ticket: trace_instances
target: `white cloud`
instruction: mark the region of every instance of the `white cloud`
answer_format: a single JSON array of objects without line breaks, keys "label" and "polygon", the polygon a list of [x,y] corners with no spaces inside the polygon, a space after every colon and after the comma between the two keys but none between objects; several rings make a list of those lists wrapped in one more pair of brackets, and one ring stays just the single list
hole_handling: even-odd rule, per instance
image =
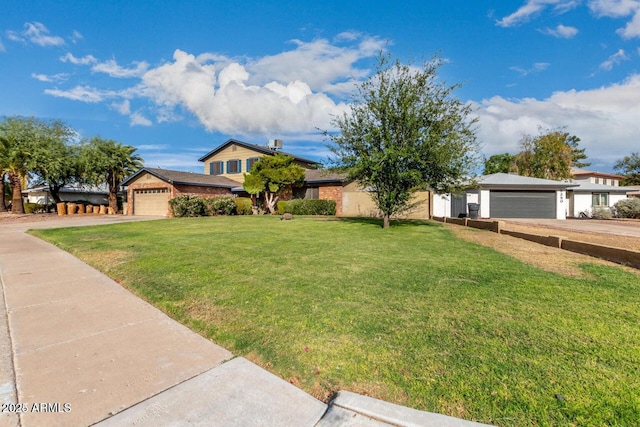
[{"label": "white cloud", "polygon": [[617,29],[617,34],[626,39],[640,37],[640,0],[591,0],[588,5],[590,10],[598,17],[622,18],[632,16],[631,20],[627,24],[624,28]]},{"label": "white cloud", "polygon": [[256,84],[264,84],[273,80],[283,83],[302,81],[308,84],[312,91],[331,92],[337,83],[357,80],[369,74],[369,70],[356,68],[354,64],[361,59],[372,57],[385,48],[386,42],[375,37],[360,36],[356,33],[342,33],[338,38],[342,40],[350,39],[358,42],[347,47],[337,46],[324,39],[320,39],[309,42],[303,42],[299,40],[291,41],[296,45],[295,49],[274,55],[264,57],[248,63],[246,67],[252,74],[252,82]]},{"label": "white cloud", "polygon": [[80,58],[75,57],[75,56],[70,53],[68,53],[58,59],[63,62],[69,62],[76,65],[88,65],[93,64],[97,62],[97,59],[91,55],[88,55],[84,57]]},{"label": "white cloud", "polygon": [[[192,113],[207,130],[237,135],[309,133],[316,133],[318,129],[330,129],[332,115],[339,114],[347,109],[347,104],[331,99],[327,94],[342,95],[353,90],[354,83],[370,75],[370,70],[357,67],[358,62],[374,56],[387,44],[377,38],[353,32],[337,35],[335,45],[324,39],[305,42],[295,39],[293,49],[274,55],[257,58],[231,58],[214,53],[203,53],[198,56],[176,49],[172,60],[152,68],[145,62],[135,62],[128,67],[122,67],[113,60],[103,62],[90,55],[78,59],[71,52],[59,57],[61,61],[79,65],[90,65],[92,72],[101,72],[113,77],[139,78],[140,82],[126,89],[112,91],[86,86],[78,86],[69,90],[51,89],[45,92],[50,95],[85,102],[109,102],[110,107],[124,115],[130,116],[132,125],[152,125],[151,114],[154,122],[180,121]],[[152,103],[145,107],[145,114],[131,112],[131,101],[142,98],[150,99]]]},{"label": "white cloud", "polygon": [[599,68],[602,70],[609,71],[613,68],[614,65],[618,65],[622,62],[630,59],[623,49],[619,49],[616,53],[610,56],[607,60],[600,64]]},{"label": "white cloud", "polygon": [[31,77],[40,81],[45,82],[60,82],[68,80],[69,74],[65,73],[61,73],[53,75],[49,75],[32,73]]},{"label": "white cloud", "polygon": [[544,63],[540,62],[542,63],[534,63],[532,67],[528,69],[525,69],[521,67],[515,66],[510,67],[508,68],[519,73],[523,76],[526,76],[530,74],[544,71],[551,65],[548,63]]},{"label": "white cloud", "polygon": [[25,27],[27,28],[22,34],[30,41],[35,44],[43,47],[50,46],[60,46],[65,45],[64,38],[57,36],[50,36],[49,31],[42,23],[36,22],[31,23],[25,23]]},{"label": "white cloud", "polygon": [[75,88],[66,91],[57,89],[46,89],[44,93],[52,96],[64,98],[76,101],[91,103],[97,103],[105,100],[114,98],[118,96],[118,93],[113,91],[105,91],[87,86],[76,86]]},{"label": "white cloud", "polygon": [[512,27],[529,21],[534,16],[538,14],[547,8],[552,7],[555,12],[561,14],[566,12],[576,7],[580,4],[580,0],[527,0],[518,10],[496,22],[496,25],[503,27]]},{"label": "white cloud", "polygon": [[119,78],[125,78],[140,77],[147,71],[149,64],[143,61],[141,62],[134,62],[134,67],[130,68],[125,68],[118,65],[115,60],[110,60],[101,63],[97,63],[90,69],[94,72],[104,73],[112,77]]},{"label": "white cloud", "polygon": [[555,29],[547,28],[540,31],[544,34],[553,36],[559,38],[563,38],[568,39],[572,38],[577,35],[579,31],[576,27],[566,26],[559,24]]},{"label": "white cloud", "polygon": [[151,126],[152,124],[151,120],[148,119],[138,112],[136,112],[130,115],[130,125],[133,126]]},{"label": "white cloud", "polygon": [[80,33],[76,30],[74,30],[70,38],[73,43],[76,44],[78,41],[83,39],[83,37],[81,33]]},{"label": "white cloud", "polygon": [[130,105],[130,101],[126,98],[123,102],[119,103],[115,102],[111,104],[111,107],[123,115],[129,115],[131,112]]},{"label": "white cloud", "polygon": [[608,169],[616,161],[637,148],[637,136],[640,132],[640,105],[637,101],[640,97],[640,75],[634,75],[623,82],[592,90],[557,92],[547,99],[541,100],[530,98],[518,100],[508,100],[501,97],[493,97],[475,105],[480,122],[479,135],[484,145],[484,151],[486,156],[504,152],[515,153],[519,151],[518,143],[523,133],[536,134],[538,127],[547,128],[567,127],[567,131],[581,138],[580,146],[584,148],[595,168]]}]

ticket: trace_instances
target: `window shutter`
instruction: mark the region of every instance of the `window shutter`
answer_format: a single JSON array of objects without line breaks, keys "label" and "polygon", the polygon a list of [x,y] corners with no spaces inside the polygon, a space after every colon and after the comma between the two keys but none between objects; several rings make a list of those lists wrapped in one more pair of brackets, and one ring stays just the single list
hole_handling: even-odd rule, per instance
[{"label": "window shutter", "polygon": [[209,165],[209,173],[210,175],[214,175],[215,174],[214,171],[214,164],[212,161]]},{"label": "window shutter", "polygon": [[246,160],[246,172],[248,173],[250,171],[251,167],[250,163],[251,159],[249,158],[247,159]]},{"label": "window shutter", "polygon": [[237,172],[240,173],[242,172],[242,167],[241,169],[242,163],[242,162],[239,158],[237,161]]}]

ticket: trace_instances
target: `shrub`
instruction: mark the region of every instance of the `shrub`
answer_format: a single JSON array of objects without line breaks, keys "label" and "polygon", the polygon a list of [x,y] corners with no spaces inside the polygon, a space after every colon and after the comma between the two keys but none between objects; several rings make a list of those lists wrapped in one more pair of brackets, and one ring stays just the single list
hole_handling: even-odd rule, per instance
[{"label": "shrub", "polygon": [[238,197],[234,199],[233,199],[235,203],[236,207],[236,213],[239,215],[250,215],[253,213],[252,209],[253,203],[252,205],[252,200],[250,198],[242,197]]},{"label": "shrub", "polygon": [[612,214],[611,210],[609,207],[601,206],[599,207],[593,206],[592,218],[597,219],[611,219],[613,215]]},{"label": "shrub", "polygon": [[[336,202],[332,200],[317,200],[295,199],[285,203],[281,214],[288,213],[295,215],[336,215]],[[278,208],[280,214],[280,205]]]},{"label": "shrub", "polygon": [[279,201],[277,204],[277,210],[279,215],[283,215],[284,213],[288,213],[286,210],[287,204],[290,202],[284,201]]},{"label": "shrub", "polygon": [[44,212],[46,208],[44,205],[37,203],[33,203],[25,202],[24,205],[24,210],[26,214],[28,214]]},{"label": "shrub", "polygon": [[234,215],[236,212],[236,205],[234,201],[233,197],[227,196],[218,196],[211,198],[206,198],[203,200],[206,210],[206,214],[214,216],[219,215]]},{"label": "shrub", "polygon": [[169,202],[172,213],[174,217],[194,217],[206,215],[206,208],[202,198],[190,195],[184,195],[173,198]]},{"label": "shrub", "polygon": [[614,205],[615,212],[617,217],[624,218],[636,218],[640,219],[640,198],[636,198],[634,197],[621,200]]}]

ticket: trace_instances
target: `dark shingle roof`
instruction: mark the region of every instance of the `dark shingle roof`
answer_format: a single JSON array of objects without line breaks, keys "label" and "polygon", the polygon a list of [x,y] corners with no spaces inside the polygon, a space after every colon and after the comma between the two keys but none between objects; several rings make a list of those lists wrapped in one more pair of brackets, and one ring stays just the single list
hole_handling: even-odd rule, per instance
[{"label": "dark shingle roof", "polygon": [[305,181],[308,183],[314,183],[337,182],[342,182],[346,181],[347,177],[347,173],[341,173],[333,172],[323,169],[316,170],[314,169],[310,169],[305,171]]},{"label": "dark shingle roof", "polygon": [[146,172],[164,181],[174,185],[193,185],[228,188],[233,188],[239,186],[238,182],[222,176],[210,175],[195,173],[162,169],[145,167],[136,172],[135,174],[125,180],[122,184],[124,186],[128,185],[128,183],[144,172]]},{"label": "dark shingle roof", "polygon": [[314,165],[318,165],[318,162],[298,156],[294,154],[284,152],[279,150],[275,151],[266,146],[259,145],[245,142],[233,139],[230,139],[225,142],[214,149],[197,160],[203,162],[208,158],[215,154],[229,145],[234,144],[265,154],[272,155],[278,153],[290,156],[299,161],[307,163]]}]

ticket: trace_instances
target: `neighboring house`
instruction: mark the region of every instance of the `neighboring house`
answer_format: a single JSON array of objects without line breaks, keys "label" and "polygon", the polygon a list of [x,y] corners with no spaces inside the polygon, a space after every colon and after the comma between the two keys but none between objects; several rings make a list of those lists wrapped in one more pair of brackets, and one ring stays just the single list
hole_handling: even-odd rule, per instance
[{"label": "neighboring house", "polygon": [[619,201],[625,199],[631,189],[619,185],[624,176],[580,169],[572,169],[573,182],[579,185],[568,189],[567,197],[569,201],[567,213],[567,217],[580,217],[582,214],[591,215],[595,209],[606,207],[611,208]]},{"label": "neighboring house", "polygon": [[640,186],[633,185],[635,186],[626,186],[627,192],[627,196],[630,197],[639,197],[640,199]]},{"label": "neighboring house", "polygon": [[[106,184],[98,186],[92,185],[86,185],[74,184],[62,187],[58,194],[62,202],[87,202],[96,205],[108,205],[108,188]],[[24,201],[30,203],[37,203],[43,205],[47,205],[55,203],[50,193],[48,185],[41,184],[22,191]]]},{"label": "neighboring house", "polygon": [[458,194],[435,194],[433,202],[433,215],[451,217],[468,216],[468,203],[478,203],[480,207],[479,218],[537,218],[566,219],[566,190],[578,184],[522,176],[510,174],[497,173],[481,176],[476,179],[477,187]]},{"label": "neighboring house", "polygon": [[627,193],[630,191],[628,187],[615,186],[576,181],[575,183],[579,185],[568,190],[567,196],[569,200],[567,215],[569,217],[580,217],[583,213],[588,216],[592,214],[595,209],[606,207],[611,208],[619,201],[627,198]]},{"label": "neighboring house", "polygon": [[624,176],[613,174],[603,173],[595,171],[591,171],[582,169],[571,168],[571,173],[573,177],[573,181],[577,183],[586,183],[606,185],[615,187],[619,186],[621,180],[624,179]]}]

